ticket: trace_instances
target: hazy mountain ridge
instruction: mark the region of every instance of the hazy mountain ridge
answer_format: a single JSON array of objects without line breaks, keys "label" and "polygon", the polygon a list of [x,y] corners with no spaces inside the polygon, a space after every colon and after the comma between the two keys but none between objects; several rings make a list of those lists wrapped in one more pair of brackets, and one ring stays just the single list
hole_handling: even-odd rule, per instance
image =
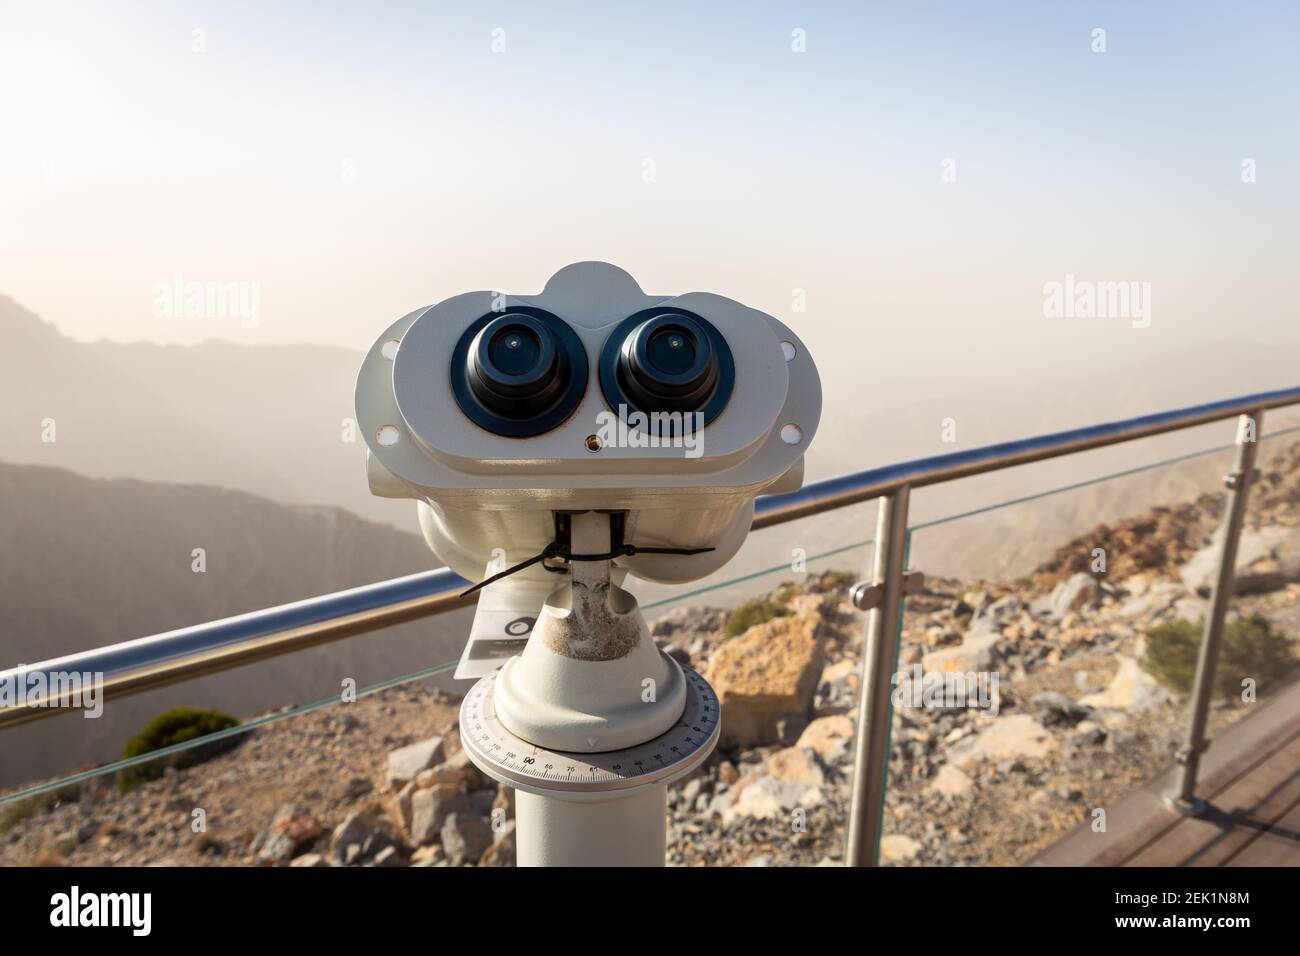
[{"label": "hazy mountain ridge", "polygon": [[[285,505],[242,492],[200,485],[166,484],[129,479],[90,479],[59,468],[0,463],[0,630],[1,668],[45,659],[428,569],[435,564],[421,538],[334,508]],[[363,685],[454,658],[469,624],[455,613],[110,704],[99,721],[59,718],[9,731],[0,784],[112,757],[124,739],[155,713],[174,703],[204,704],[239,714],[336,693],[344,676]],[[206,571],[193,571],[195,548],[203,548]]]},{"label": "hazy mountain ridge", "polygon": [[[344,440],[344,421],[350,418],[360,350],[304,345],[246,346],[210,339],[197,346],[75,341],[12,300],[0,295],[0,374],[7,400],[0,405],[3,460],[65,467],[94,477],[135,477],[153,481],[201,482],[295,503],[335,505],[409,531],[416,527],[411,504],[371,496],[364,476],[365,442]],[[807,455],[807,480],[1250,392],[1296,384],[1300,347],[1232,341],[1183,347],[1161,363],[1136,365],[1118,355],[1113,370],[1048,382],[1032,367],[1012,380],[990,379],[975,387],[960,385],[980,377],[967,367],[957,381],[924,355],[898,354],[883,362],[864,357],[861,377],[823,378],[824,404],[821,425]],[[1216,426],[971,482],[917,497],[917,518],[926,520],[1107,472],[1231,440],[1228,428]],[[44,443],[41,422],[50,417],[57,423],[57,442]],[[368,344],[377,330],[359,321],[357,341]],[[1269,427],[1299,420],[1295,412],[1271,416]],[[982,358],[976,353],[967,362],[977,371]]]},{"label": "hazy mountain ridge", "polygon": [[[5,383],[6,401],[0,404],[0,434],[5,438],[4,460],[65,467],[93,477],[130,477],[169,482],[201,482],[303,504],[342,505],[360,516],[415,528],[411,506],[371,496],[364,477],[365,445],[359,436],[346,435],[345,420],[353,418],[352,398],[361,352],[315,346],[244,346],[213,340],[194,346],[74,341],[9,298],[0,297],[0,376]],[[55,420],[55,442],[43,441],[44,420]]]},{"label": "hazy mountain ridge", "polygon": [[[426,569],[434,562],[420,537],[363,520],[339,508],[285,505],[242,492],[200,485],[155,483],[131,479],[88,479],[63,469],[0,463],[0,523],[6,528],[5,547],[0,552],[0,582],[7,653],[28,659],[51,656],[51,634],[78,632],[77,650]],[[202,548],[207,571],[194,572],[192,551]],[[149,601],[143,601],[141,582],[147,580]],[[41,609],[36,615],[23,612],[34,604]]]}]

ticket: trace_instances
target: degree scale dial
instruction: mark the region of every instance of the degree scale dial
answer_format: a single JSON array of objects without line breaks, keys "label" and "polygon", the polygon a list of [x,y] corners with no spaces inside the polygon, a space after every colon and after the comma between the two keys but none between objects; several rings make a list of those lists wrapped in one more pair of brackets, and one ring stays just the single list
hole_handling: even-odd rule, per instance
[{"label": "degree scale dial", "polygon": [[496,716],[493,698],[497,671],[480,679],[465,697],[459,714],[462,744],[473,763],[492,778],[523,791],[548,797],[564,791],[572,799],[611,797],[648,786],[673,782],[697,767],[712,752],[720,732],[719,705],[715,692],[693,668],[681,667],[687,682],[687,701],[681,718],[668,731],[649,741],[623,750],[593,753],[573,753],[553,751],[533,745],[509,732]]}]

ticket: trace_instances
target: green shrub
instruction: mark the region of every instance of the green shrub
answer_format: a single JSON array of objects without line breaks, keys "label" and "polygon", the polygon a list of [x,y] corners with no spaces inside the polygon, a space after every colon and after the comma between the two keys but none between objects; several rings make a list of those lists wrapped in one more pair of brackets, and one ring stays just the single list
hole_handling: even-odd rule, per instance
[{"label": "green shrub", "polygon": [[802,594],[801,588],[796,584],[789,582],[784,582],[774,591],[773,600],[779,604],[788,604],[789,601]]},{"label": "green shrub", "polygon": [[829,570],[818,573],[810,573],[805,583],[806,590],[810,593],[824,594],[833,592],[846,590],[859,580],[862,576],[851,571],[841,570]]},{"label": "green shrub", "polygon": [[[1285,674],[1296,663],[1286,637],[1273,631],[1267,620],[1258,614],[1227,623],[1216,669],[1215,690],[1224,699],[1238,699],[1242,690],[1242,680],[1252,678],[1258,687]],[[1159,682],[1181,694],[1189,694],[1193,685],[1204,623],[1180,620],[1147,631],[1147,652],[1143,665]]]},{"label": "green shrub", "polygon": [[[176,708],[157,716],[136,736],[129,741],[123,753],[123,759],[130,759],[174,745],[194,740],[240,724],[236,718],[218,711],[189,708]],[[144,782],[160,777],[168,766],[182,768],[199,764],[231,750],[242,742],[244,735],[236,735],[222,739],[198,745],[164,757],[121,770],[117,775],[118,791],[125,792]]]},{"label": "green shrub", "polygon": [[823,586],[827,589],[847,589],[857,582],[860,576],[851,571],[843,570],[831,570],[822,575]]},{"label": "green shrub", "polygon": [[42,812],[51,810],[62,804],[78,801],[80,794],[78,785],[72,784],[16,801],[0,808],[0,833],[10,830],[22,820]]},{"label": "green shrub", "polygon": [[738,636],[754,626],[789,614],[789,609],[781,603],[764,597],[745,602],[735,608],[730,614],[726,627],[726,634],[731,637]]}]

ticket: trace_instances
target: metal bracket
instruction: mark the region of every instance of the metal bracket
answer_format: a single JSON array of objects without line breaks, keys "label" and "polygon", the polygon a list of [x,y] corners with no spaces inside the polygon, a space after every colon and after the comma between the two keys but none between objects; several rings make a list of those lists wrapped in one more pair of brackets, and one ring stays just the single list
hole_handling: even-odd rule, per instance
[{"label": "metal bracket", "polygon": [[866,611],[878,607],[883,597],[883,583],[869,583],[864,581],[856,584],[850,589],[849,595],[851,603],[859,610]]},{"label": "metal bracket", "polygon": [[[1230,490],[1237,490],[1242,486],[1243,482],[1244,473],[1240,471],[1234,471],[1224,476],[1223,480],[1224,486]],[[1260,480],[1262,473],[1260,469],[1253,469],[1250,473],[1250,483],[1254,483]]]},{"label": "metal bracket", "polygon": [[1209,750],[1211,741],[1205,738],[1196,749],[1185,744],[1176,751],[1174,756],[1175,762],[1186,767],[1193,756],[1205,752]]},{"label": "metal bracket", "polygon": [[[857,609],[865,611],[877,608],[883,599],[884,582],[869,583],[864,581],[854,585],[849,592],[850,600]],[[919,593],[924,589],[925,577],[921,570],[905,571],[902,576],[902,594],[911,595]]]}]

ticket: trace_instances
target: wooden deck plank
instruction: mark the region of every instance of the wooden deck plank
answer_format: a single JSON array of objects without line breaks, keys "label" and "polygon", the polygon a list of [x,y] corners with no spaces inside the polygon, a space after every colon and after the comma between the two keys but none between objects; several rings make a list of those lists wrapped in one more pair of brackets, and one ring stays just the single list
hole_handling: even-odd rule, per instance
[{"label": "wooden deck plank", "polygon": [[[1174,766],[1107,808],[1107,833],[1094,833],[1086,822],[1026,863],[1035,866],[1120,866],[1187,820],[1164,805],[1163,795],[1175,786],[1180,768]],[[1300,733],[1300,684],[1293,684],[1271,700],[1256,705],[1257,710],[1221,731],[1203,756],[1198,793],[1213,802],[1220,792],[1264,765],[1270,757],[1289,745]]]},{"label": "wooden deck plank", "polygon": [[1300,799],[1296,800],[1284,816],[1246,845],[1244,849],[1226,862],[1226,866],[1300,866]]},{"label": "wooden deck plank", "polygon": [[1279,821],[1300,799],[1300,735],[1282,748],[1270,754],[1257,766],[1209,798],[1209,808],[1202,816],[1184,818],[1124,862],[1126,866],[1222,866]]}]

